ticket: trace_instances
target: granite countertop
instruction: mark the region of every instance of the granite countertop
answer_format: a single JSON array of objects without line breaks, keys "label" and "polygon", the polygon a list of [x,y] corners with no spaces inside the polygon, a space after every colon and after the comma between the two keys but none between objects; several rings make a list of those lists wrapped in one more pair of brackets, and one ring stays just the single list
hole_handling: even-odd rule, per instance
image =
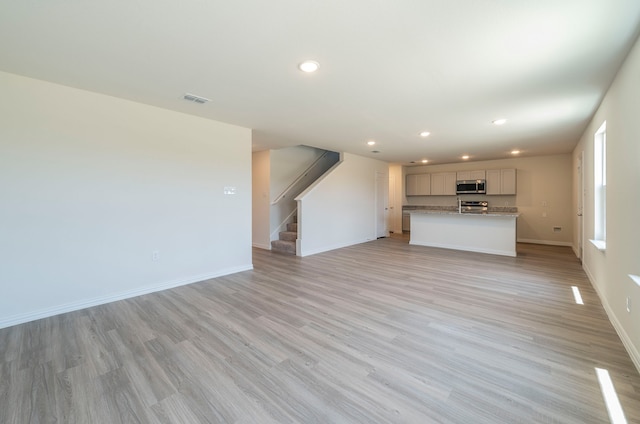
[{"label": "granite countertop", "polygon": [[492,216],[515,217],[521,216],[517,211],[517,207],[489,207],[486,212],[459,212],[457,207],[453,206],[418,206],[412,205],[410,206],[403,206],[403,212],[407,212],[413,214],[429,214],[452,215],[475,215]]},{"label": "granite countertop", "polygon": [[419,214],[442,215],[472,215],[491,216],[514,217],[518,217],[520,214],[517,212],[501,212],[497,211],[477,212],[461,212],[449,210],[428,210],[425,209],[421,210],[410,210],[409,213],[412,214]]}]

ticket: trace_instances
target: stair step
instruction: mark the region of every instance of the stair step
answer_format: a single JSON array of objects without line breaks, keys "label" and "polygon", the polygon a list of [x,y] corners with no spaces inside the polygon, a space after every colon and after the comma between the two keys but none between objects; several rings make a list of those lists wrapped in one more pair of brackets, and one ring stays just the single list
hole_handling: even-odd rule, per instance
[{"label": "stair step", "polygon": [[282,240],[289,241],[293,241],[295,242],[297,238],[297,232],[289,231],[284,231],[279,233],[279,239]]},{"label": "stair step", "polygon": [[296,255],[296,241],[276,240],[271,241],[272,251],[290,254]]},{"label": "stair step", "polygon": [[297,234],[298,228],[298,224],[296,223],[288,223],[287,226],[287,232],[296,232]]}]

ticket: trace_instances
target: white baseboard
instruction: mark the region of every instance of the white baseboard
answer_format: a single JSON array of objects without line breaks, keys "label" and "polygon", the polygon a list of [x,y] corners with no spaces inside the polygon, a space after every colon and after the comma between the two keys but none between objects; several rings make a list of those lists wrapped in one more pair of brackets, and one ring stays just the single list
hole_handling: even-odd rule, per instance
[{"label": "white baseboard", "polygon": [[631,340],[629,336],[621,325],[603,293],[599,289],[591,272],[583,263],[583,268],[592,286],[595,290],[602,304],[609,319],[621,340],[631,359],[640,374],[640,353]]},{"label": "white baseboard", "polygon": [[[375,239],[362,239],[333,245],[315,249],[301,252],[299,256],[303,257],[312,255],[350,246],[367,242],[375,240]],[[298,245],[299,247],[302,239],[298,239]],[[298,248],[298,252],[302,249]]]},{"label": "white baseboard", "polygon": [[203,274],[181,279],[174,280],[117,293],[78,301],[43,309],[5,317],[0,317],[0,329],[60,314],[79,310],[112,302],[181,286],[190,284],[239,272],[253,269],[253,264],[224,269],[210,274]]},{"label": "white baseboard", "polygon": [[524,239],[520,238],[516,240],[518,241],[517,242],[525,243],[538,244],[545,245],[562,246],[573,247],[573,246],[572,242],[548,241],[550,240],[528,239]]}]

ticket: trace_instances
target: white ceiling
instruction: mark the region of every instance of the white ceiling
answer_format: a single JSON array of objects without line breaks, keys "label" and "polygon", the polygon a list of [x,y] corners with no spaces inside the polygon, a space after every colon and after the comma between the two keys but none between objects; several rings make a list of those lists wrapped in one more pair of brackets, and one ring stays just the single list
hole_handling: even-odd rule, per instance
[{"label": "white ceiling", "polygon": [[[640,30],[640,0],[150,0],[4,0],[0,2],[0,70],[94,91],[254,129],[254,150],[303,144],[406,164],[426,157],[432,163],[458,162],[464,153],[476,161],[507,157],[513,148],[528,156],[571,152]],[[322,65],[316,74],[302,74],[296,66],[305,59],[314,59]],[[187,91],[213,100],[201,106],[181,99]],[[510,121],[502,127],[493,126],[491,121],[504,116]],[[417,135],[423,129],[433,133],[425,140]],[[365,143],[372,138],[378,143],[372,148]]]}]

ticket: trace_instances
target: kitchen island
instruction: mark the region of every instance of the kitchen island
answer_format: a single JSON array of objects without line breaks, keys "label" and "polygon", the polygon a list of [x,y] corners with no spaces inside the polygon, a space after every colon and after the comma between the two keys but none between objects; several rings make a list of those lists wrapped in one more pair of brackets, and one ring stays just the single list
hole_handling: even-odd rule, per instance
[{"label": "kitchen island", "polygon": [[510,212],[460,213],[456,211],[438,210],[416,210],[410,212],[411,218],[410,244],[493,254],[516,257],[516,221],[519,214]]}]

